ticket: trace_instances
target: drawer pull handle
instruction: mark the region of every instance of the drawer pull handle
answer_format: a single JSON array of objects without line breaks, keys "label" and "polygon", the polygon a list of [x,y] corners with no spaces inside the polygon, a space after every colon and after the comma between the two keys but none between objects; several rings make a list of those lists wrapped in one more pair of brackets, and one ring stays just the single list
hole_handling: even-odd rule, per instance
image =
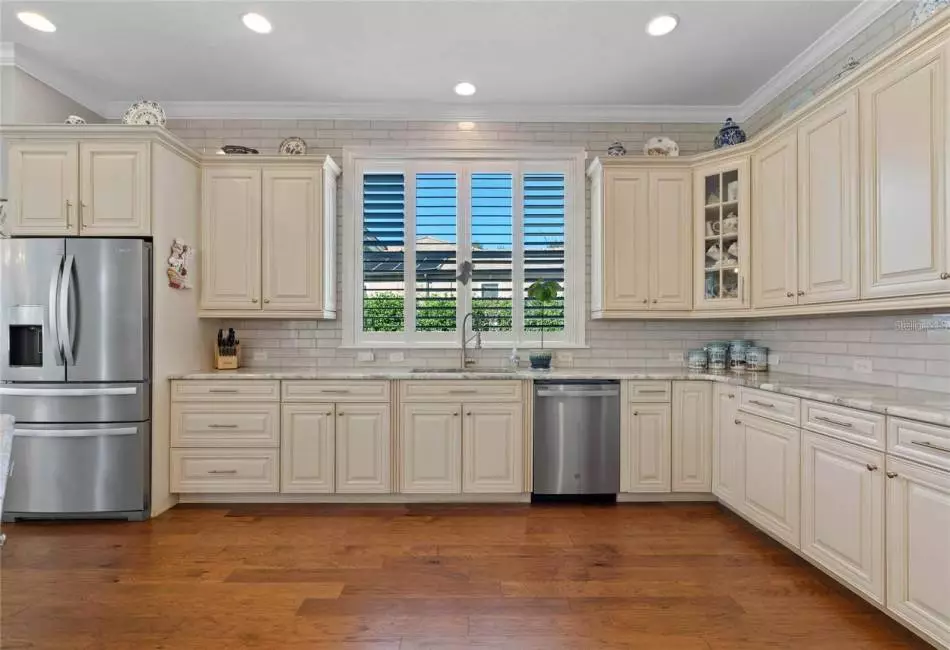
[{"label": "drawer pull handle", "polygon": [[886,473],[887,478],[892,479],[897,477],[899,475],[895,472],[889,472],[891,471],[887,472]]},{"label": "drawer pull handle", "polygon": [[473,394],[477,393],[477,390],[451,390],[450,389],[449,394]]},{"label": "drawer pull handle", "polygon": [[870,471],[874,471],[878,470],[878,466],[870,463],[866,465],[867,470]]},{"label": "drawer pull handle", "polygon": [[346,394],[350,393],[350,390],[346,389],[320,389],[322,393],[339,394]]},{"label": "drawer pull handle", "polygon": [[922,447],[935,450],[946,453],[950,453],[950,448],[946,448],[927,441],[910,441],[912,445],[917,445]]},{"label": "drawer pull handle", "polygon": [[841,422],[822,416],[815,416],[814,419],[820,421],[828,423],[833,425],[842,427],[847,428],[853,428],[853,424],[846,422]]},{"label": "drawer pull handle", "polygon": [[237,429],[239,425],[235,424],[217,424],[213,423],[208,425],[209,428],[214,429]]},{"label": "drawer pull handle", "polygon": [[755,400],[749,400],[751,404],[753,404],[764,407],[771,408],[775,408],[775,405],[771,403],[768,403]]},{"label": "drawer pull handle", "polygon": [[209,470],[208,473],[211,474],[236,474],[238,473],[236,469],[231,469],[229,470]]},{"label": "drawer pull handle", "polygon": [[945,280],[950,279],[950,273],[946,272],[942,272],[940,275],[940,279]]},{"label": "drawer pull handle", "polygon": [[236,393],[239,391],[236,389],[210,389],[209,392],[212,393]]},{"label": "drawer pull handle", "polygon": [[664,389],[637,389],[637,393],[648,394],[666,394],[668,390]]}]

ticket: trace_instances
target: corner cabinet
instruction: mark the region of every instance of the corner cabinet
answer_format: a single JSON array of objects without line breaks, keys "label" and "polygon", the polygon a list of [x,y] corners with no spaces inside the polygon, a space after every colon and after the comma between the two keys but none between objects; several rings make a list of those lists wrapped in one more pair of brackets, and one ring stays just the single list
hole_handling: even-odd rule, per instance
[{"label": "corner cabinet", "polygon": [[650,159],[596,160],[587,171],[591,179],[592,203],[592,317],[599,318],[649,316],[650,312],[687,311],[691,308],[691,274],[690,237],[691,225],[690,171],[681,164],[667,166]]},{"label": "corner cabinet", "polygon": [[204,167],[202,198],[202,316],[213,317],[335,318],[335,253],[336,180],[339,174],[338,166],[328,157],[322,160],[284,159],[251,163],[211,160]]},{"label": "corner cabinet", "polygon": [[741,509],[742,499],[742,487],[744,482],[743,449],[743,430],[738,417],[738,388],[730,385],[716,383],[714,392],[713,413],[712,492],[722,501],[735,509]]}]

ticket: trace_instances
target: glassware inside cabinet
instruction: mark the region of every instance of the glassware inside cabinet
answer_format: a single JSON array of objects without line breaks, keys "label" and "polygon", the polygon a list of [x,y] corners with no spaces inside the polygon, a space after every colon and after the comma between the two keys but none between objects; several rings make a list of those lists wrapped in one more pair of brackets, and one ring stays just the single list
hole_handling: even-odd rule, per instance
[{"label": "glassware inside cabinet", "polygon": [[704,237],[704,296],[706,300],[735,299],[740,298],[740,262],[739,203],[740,199],[739,184],[739,170],[733,169],[705,176]]}]

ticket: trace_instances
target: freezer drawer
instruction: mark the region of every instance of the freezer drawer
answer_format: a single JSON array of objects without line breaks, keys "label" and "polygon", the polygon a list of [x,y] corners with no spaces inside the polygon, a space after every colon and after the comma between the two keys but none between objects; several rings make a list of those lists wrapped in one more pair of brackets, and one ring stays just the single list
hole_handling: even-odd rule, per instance
[{"label": "freezer drawer", "polygon": [[150,419],[150,387],[149,383],[43,384],[22,383],[18,384],[0,384],[0,412],[13,415],[18,423],[44,424],[51,423],[81,423],[142,422]]},{"label": "freezer drawer", "polygon": [[7,484],[3,517],[7,521],[23,517],[50,518],[74,516],[81,517],[120,517],[141,518],[148,509],[148,469],[150,425],[145,423],[47,425],[27,425],[17,422],[12,456],[13,468]]}]

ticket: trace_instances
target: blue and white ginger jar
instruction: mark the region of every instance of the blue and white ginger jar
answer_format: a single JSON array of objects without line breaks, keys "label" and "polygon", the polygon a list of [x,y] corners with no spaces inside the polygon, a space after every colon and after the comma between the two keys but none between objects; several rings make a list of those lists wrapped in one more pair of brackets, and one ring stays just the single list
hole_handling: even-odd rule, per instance
[{"label": "blue and white ginger jar", "polygon": [[732,146],[746,142],[746,134],[737,123],[736,124],[730,116],[724,123],[714,141],[714,148],[717,149],[727,146]]}]

